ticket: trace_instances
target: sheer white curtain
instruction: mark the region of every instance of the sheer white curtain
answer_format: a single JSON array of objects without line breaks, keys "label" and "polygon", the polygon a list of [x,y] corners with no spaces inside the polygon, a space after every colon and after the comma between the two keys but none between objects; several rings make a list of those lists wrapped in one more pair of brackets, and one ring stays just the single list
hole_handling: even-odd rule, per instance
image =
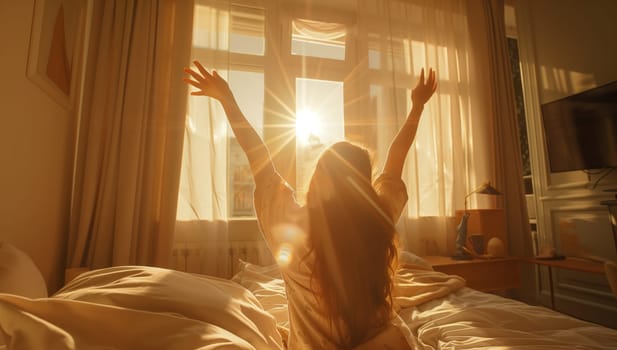
[{"label": "sheer white curtain", "polygon": [[[227,220],[226,184],[227,162],[227,123],[222,109],[219,103],[214,100],[200,96],[189,96],[188,101],[188,113],[186,121],[181,189],[178,216],[179,220]],[[228,55],[220,55],[229,50],[229,13],[228,6],[211,7],[198,5],[194,10],[193,31],[193,39],[191,57],[200,60],[207,68],[216,70],[225,77],[229,66]]]},{"label": "sheer white curtain", "polygon": [[[227,206],[227,124],[223,110],[215,100],[199,96],[189,96],[184,137],[184,146],[178,206],[175,241],[183,245],[180,251],[176,245],[174,253],[180,252],[189,255],[198,255],[199,271],[214,275],[227,275],[226,258],[221,254],[227,254],[228,241]],[[193,19],[193,39],[191,56],[193,60],[198,59],[209,69],[216,68],[223,77],[229,65],[228,56],[223,53],[229,50],[229,5],[222,2],[196,2]],[[208,254],[202,254],[207,249]]]},{"label": "sheer white curtain", "polygon": [[[254,187],[247,160],[230,130],[223,110],[217,101],[201,96],[189,96],[184,137],[184,148],[177,217],[174,256],[177,268],[213,275],[228,277],[232,274],[238,257],[246,259],[255,255],[270,257],[264,243],[258,246],[242,247],[243,255],[234,257],[230,241],[259,239],[257,226],[245,223],[253,217],[252,198]],[[233,5],[231,1],[199,0],[194,2],[192,58],[199,61],[209,70],[215,70],[227,80],[240,106],[256,129],[261,133],[263,129],[263,68],[264,43],[263,10],[258,7]],[[255,235],[231,236],[234,226],[236,232],[254,231]]]},{"label": "sheer white curtain", "polygon": [[368,67],[371,77],[371,110],[375,111],[379,125],[377,148],[379,162],[383,161],[389,143],[410,109],[410,92],[418,78],[422,68],[433,67],[437,70],[439,90],[427,105],[408,159],[404,177],[409,193],[407,212],[398,224],[405,248],[420,254],[448,254],[455,230],[455,210],[462,209],[464,196],[479,183],[491,179],[487,142],[489,138],[487,125],[488,119],[476,81],[477,75],[482,73],[475,64],[466,0],[418,0],[404,1],[382,0],[360,0],[358,26],[364,35],[368,49]]}]

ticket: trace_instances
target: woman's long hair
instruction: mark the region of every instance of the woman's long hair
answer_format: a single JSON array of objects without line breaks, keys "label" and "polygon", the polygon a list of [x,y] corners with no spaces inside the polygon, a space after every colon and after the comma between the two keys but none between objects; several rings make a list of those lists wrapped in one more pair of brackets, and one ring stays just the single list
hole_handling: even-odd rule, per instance
[{"label": "woman's long hair", "polygon": [[369,332],[389,321],[392,305],[393,274],[397,257],[394,223],[385,211],[386,203],[381,203],[371,184],[372,168],[368,150],[347,142],[338,142],[326,149],[319,159],[310,183],[306,202],[310,219],[309,243],[315,258],[312,278],[314,282],[313,290],[333,325],[346,337],[340,347],[352,347],[365,340]]}]

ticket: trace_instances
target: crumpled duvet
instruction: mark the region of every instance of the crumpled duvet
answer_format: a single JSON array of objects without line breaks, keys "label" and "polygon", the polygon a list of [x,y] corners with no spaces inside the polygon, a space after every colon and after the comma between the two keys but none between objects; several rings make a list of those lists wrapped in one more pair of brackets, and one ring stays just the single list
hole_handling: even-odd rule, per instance
[{"label": "crumpled duvet", "polygon": [[40,349],[44,350],[158,349],[282,349],[282,343],[273,317],[263,310],[254,295],[240,285],[228,280],[146,266],[123,266],[91,271],[78,277],[50,298],[33,299],[7,294],[0,294],[0,329],[4,334],[7,350]]}]

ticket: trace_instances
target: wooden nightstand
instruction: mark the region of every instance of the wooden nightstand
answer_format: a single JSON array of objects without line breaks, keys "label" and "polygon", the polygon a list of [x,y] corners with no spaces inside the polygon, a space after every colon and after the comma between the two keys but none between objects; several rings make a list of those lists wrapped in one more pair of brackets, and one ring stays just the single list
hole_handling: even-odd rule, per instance
[{"label": "wooden nightstand", "polygon": [[480,291],[489,292],[501,291],[520,287],[519,259],[513,257],[489,259],[454,260],[450,257],[444,256],[424,256],[422,258],[432,265],[433,269],[448,274],[457,275],[463,277],[467,282],[467,286]]}]

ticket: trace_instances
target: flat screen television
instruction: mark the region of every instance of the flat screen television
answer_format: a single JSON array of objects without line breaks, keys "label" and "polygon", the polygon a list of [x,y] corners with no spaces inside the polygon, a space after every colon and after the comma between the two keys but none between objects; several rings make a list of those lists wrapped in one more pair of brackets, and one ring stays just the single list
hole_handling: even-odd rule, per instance
[{"label": "flat screen television", "polygon": [[583,92],[541,105],[541,110],[550,171],[555,173],[568,171],[613,168],[617,166],[617,81],[615,81]]}]

